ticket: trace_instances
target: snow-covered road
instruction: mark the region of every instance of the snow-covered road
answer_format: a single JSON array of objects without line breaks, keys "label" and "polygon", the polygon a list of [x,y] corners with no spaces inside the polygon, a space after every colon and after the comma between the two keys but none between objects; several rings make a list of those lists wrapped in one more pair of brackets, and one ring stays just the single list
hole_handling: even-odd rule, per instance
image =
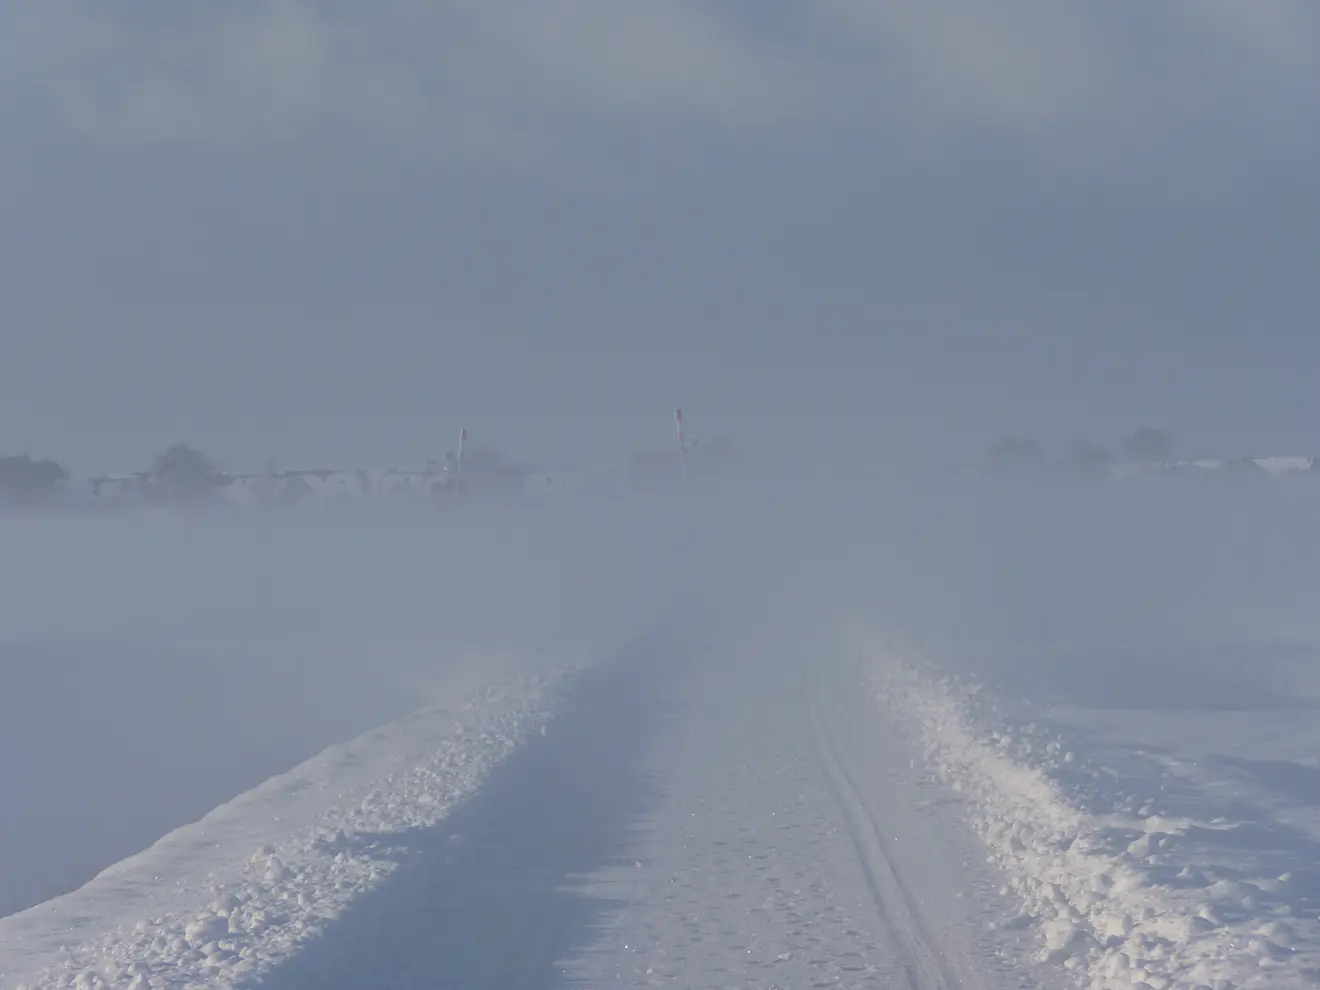
[{"label": "snow-covered road", "polygon": [[[453,696],[335,747],[211,812],[72,893],[0,921],[0,988],[169,990],[194,986],[307,990],[335,987],[901,987],[924,990],[1311,988],[1320,973],[1312,712],[1295,690],[1291,710],[1184,713],[1089,709],[1031,692],[994,661],[981,660],[979,676],[869,631],[743,618],[671,623],[587,661],[512,658]],[[1288,659],[1294,689],[1306,667]]]},{"label": "snow-covered road", "polygon": [[833,646],[693,623],[641,639],[605,660],[480,698],[463,718],[422,712],[337,748],[232,803],[69,895],[0,922],[0,972],[7,986],[92,988],[262,985],[273,990],[357,986],[481,988],[578,986],[1018,988],[1024,983],[1022,935],[994,923],[1011,913],[974,837],[924,776],[911,742],[881,714],[866,690],[866,669]]},{"label": "snow-covered road", "polygon": [[497,770],[472,802],[428,832],[400,836],[390,845],[405,867],[331,925],[315,943],[268,976],[271,988],[367,986],[426,987],[676,986],[990,988],[1021,986],[1008,962],[1018,951],[995,940],[991,920],[1004,915],[994,879],[967,833],[919,783],[912,752],[861,693],[860,671],[832,656],[781,643],[688,637],[670,637],[593,672],[575,686],[566,712]]},{"label": "snow-covered road", "polygon": [[660,795],[653,808],[638,820],[624,856],[579,881],[581,891],[619,906],[583,946],[566,946],[561,958],[568,985],[720,987],[1018,987],[1008,963],[1013,948],[995,940],[988,921],[1002,913],[994,881],[967,834],[919,783],[910,748],[869,702],[856,669],[840,653],[823,652],[804,643],[755,640],[721,644],[684,685],[675,718],[648,753],[641,770],[655,781]]}]

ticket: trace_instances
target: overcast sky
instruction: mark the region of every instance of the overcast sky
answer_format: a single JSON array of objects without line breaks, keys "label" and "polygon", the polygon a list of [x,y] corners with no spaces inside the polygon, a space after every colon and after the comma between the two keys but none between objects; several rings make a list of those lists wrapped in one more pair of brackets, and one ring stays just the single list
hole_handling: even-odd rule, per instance
[{"label": "overcast sky", "polygon": [[968,460],[1002,432],[1032,433],[1056,448],[1079,436],[1111,443],[1143,423],[1167,427],[1187,452],[1320,452],[1320,250],[1320,7],[1311,0],[1076,0],[811,0],[403,0],[197,4],[143,0],[131,4],[34,2],[0,5],[0,448],[56,456],[78,472],[137,467],[172,440],[192,440],[227,466],[414,463],[452,447],[458,427],[532,459],[599,462],[668,442],[670,409],[683,404],[693,433],[732,433],[760,458],[788,459],[816,449]]}]

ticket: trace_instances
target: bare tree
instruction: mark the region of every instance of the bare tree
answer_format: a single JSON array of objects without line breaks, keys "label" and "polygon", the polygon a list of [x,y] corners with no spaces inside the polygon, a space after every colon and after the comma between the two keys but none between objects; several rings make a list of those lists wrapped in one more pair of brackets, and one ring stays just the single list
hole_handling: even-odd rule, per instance
[{"label": "bare tree", "polygon": [[0,457],[0,502],[11,507],[31,507],[50,503],[63,493],[67,486],[69,475],[65,468],[53,460],[45,459],[35,459],[28,455]]},{"label": "bare tree", "polygon": [[205,502],[216,493],[219,481],[218,473],[213,463],[205,454],[185,443],[177,443],[153,458],[152,487],[158,496],[169,502],[179,504]]},{"label": "bare tree", "polygon": [[1013,476],[1040,474],[1044,472],[1048,462],[1041,444],[1033,439],[1006,435],[989,448],[982,463],[984,469],[993,473]]}]

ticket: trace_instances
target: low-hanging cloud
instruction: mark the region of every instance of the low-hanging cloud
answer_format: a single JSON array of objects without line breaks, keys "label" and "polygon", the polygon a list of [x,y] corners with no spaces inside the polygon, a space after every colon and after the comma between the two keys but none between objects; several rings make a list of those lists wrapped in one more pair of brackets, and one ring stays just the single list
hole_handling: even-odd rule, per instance
[{"label": "low-hanging cloud", "polygon": [[859,46],[867,45],[906,82],[901,88],[913,100],[912,107],[943,123],[953,120],[1002,128],[1030,130],[1045,126],[1095,123],[1102,118],[1159,116],[1165,126],[1179,126],[1179,115],[1204,116],[1237,111],[1267,93],[1277,100],[1304,100],[1317,76],[1314,42],[1320,25],[1320,10],[1296,0],[1267,0],[1249,5],[1228,0],[1180,0],[1160,5],[1092,4],[1053,0],[1017,0],[989,5],[970,0],[944,0],[937,4],[897,4],[855,0],[821,0],[821,19]]},{"label": "low-hanging cloud", "polygon": [[0,14],[0,62],[8,112],[25,114],[107,142],[285,139],[327,126],[457,154],[528,159],[570,136],[611,128],[643,131],[673,126],[729,135],[795,132],[834,125],[929,137],[975,129],[1035,143],[1085,133],[1104,138],[1154,138],[1192,123],[1235,120],[1249,125],[1311,111],[1310,95],[1319,81],[1320,9],[1302,0],[1183,0],[1157,5],[1007,0],[991,5],[973,0],[921,4],[828,0],[786,11],[779,6],[633,0],[460,0],[440,6],[407,0],[368,5],[274,0],[210,6],[15,5]]},{"label": "low-hanging cloud", "polygon": [[153,19],[140,10],[130,17],[107,8],[83,6],[12,8],[2,16],[6,21],[3,64],[8,67],[10,100],[31,99],[40,114],[87,137],[110,141],[248,138],[258,133],[284,130],[318,113],[326,97],[328,47],[322,17],[294,3],[276,3],[259,8],[179,14]]}]

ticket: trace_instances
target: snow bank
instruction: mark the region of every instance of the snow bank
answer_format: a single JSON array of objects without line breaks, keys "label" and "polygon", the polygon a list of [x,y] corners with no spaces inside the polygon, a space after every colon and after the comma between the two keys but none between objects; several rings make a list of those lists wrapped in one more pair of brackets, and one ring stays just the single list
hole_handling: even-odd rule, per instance
[{"label": "snow bank", "polygon": [[151,513],[121,517],[0,517],[0,917],[75,889],[109,866],[326,748],[431,703],[449,702],[491,673],[491,657],[557,658],[605,652],[666,611],[684,541],[660,537],[627,511],[588,513],[569,505],[530,513],[419,513],[325,506],[276,516]]},{"label": "snow bank", "polygon": [[391,855],[391,840],[407,830],[434,828],[526,738],[544,727],[555,711],[556,686],[583,664],[569,664],[553,674],[519,672],[517,663],[506,670],[509,676],[476,689],[458,707],[430,707],[326,751],[161,839],[149,849],[107,870],[80,890],[0,921],[0,986],[52,988],[236,986],[249,985],[320,932],[324,925],[400,866]]},{"label": "snow bank", "polygon": [[903,659],[905,652],[867,644],[877,699],[913,727],[934,775],[963,799],[969,820],[1022,904],[1022,914],[1008,924],[1036,929],[1041,944],[1040,961],[1072,970],[1080,985],[1097,990],[1140,987],[1168,990],[1176,988],[1312,987],[1320,976],[1320,929],[1308,877],[1315,865],[1299,860],[1291,870],[1256,874],[1206,862],[1207,836],[1231,837],[1241,824],[1222,818],[1203,820],[1166,814],[1157,782],[1145,781],[1147,794],[1121,793],[1125,779],[1110,767],[1090,766],[1058,734],[1004,718],[998,702],[974,678],[942,676],[924,664]]},{"label": "snow bank", "polygon": [[[76,888],[111,864],[138,852],[170,830],[197,820],[221,803],[306,760],[321,750],[425,705],[434,695],[393,680],[382,668],[410,666],[407,654],[382,658],[366,644],[232,642],[174,645],[140,639],[127,642],[53,642],[0,648],[0,839],[0,918]],[[458,693],[486,660],[481,653],[451,656],[441,653],[430,660],[429,675],[437,691],[441,681]],[[355,669],[375,669],[376,677]]]},{"label": "snow bank", "polygon": [[630,507],[596,511],[568,505],[521,513],[422,514],[327,506],[277,517],[148,514],[110,518],[0,517],[0,911],[29,908],[0,921],[0,990],[16,986],[129,985],[244,982],[314,934],[322,923],[390,871],[390,835],[436,824],[545,718],[566,663],[604,654],[694,599],[712,582],[693,562],[708,529],[693,509],[640,515]]}]

